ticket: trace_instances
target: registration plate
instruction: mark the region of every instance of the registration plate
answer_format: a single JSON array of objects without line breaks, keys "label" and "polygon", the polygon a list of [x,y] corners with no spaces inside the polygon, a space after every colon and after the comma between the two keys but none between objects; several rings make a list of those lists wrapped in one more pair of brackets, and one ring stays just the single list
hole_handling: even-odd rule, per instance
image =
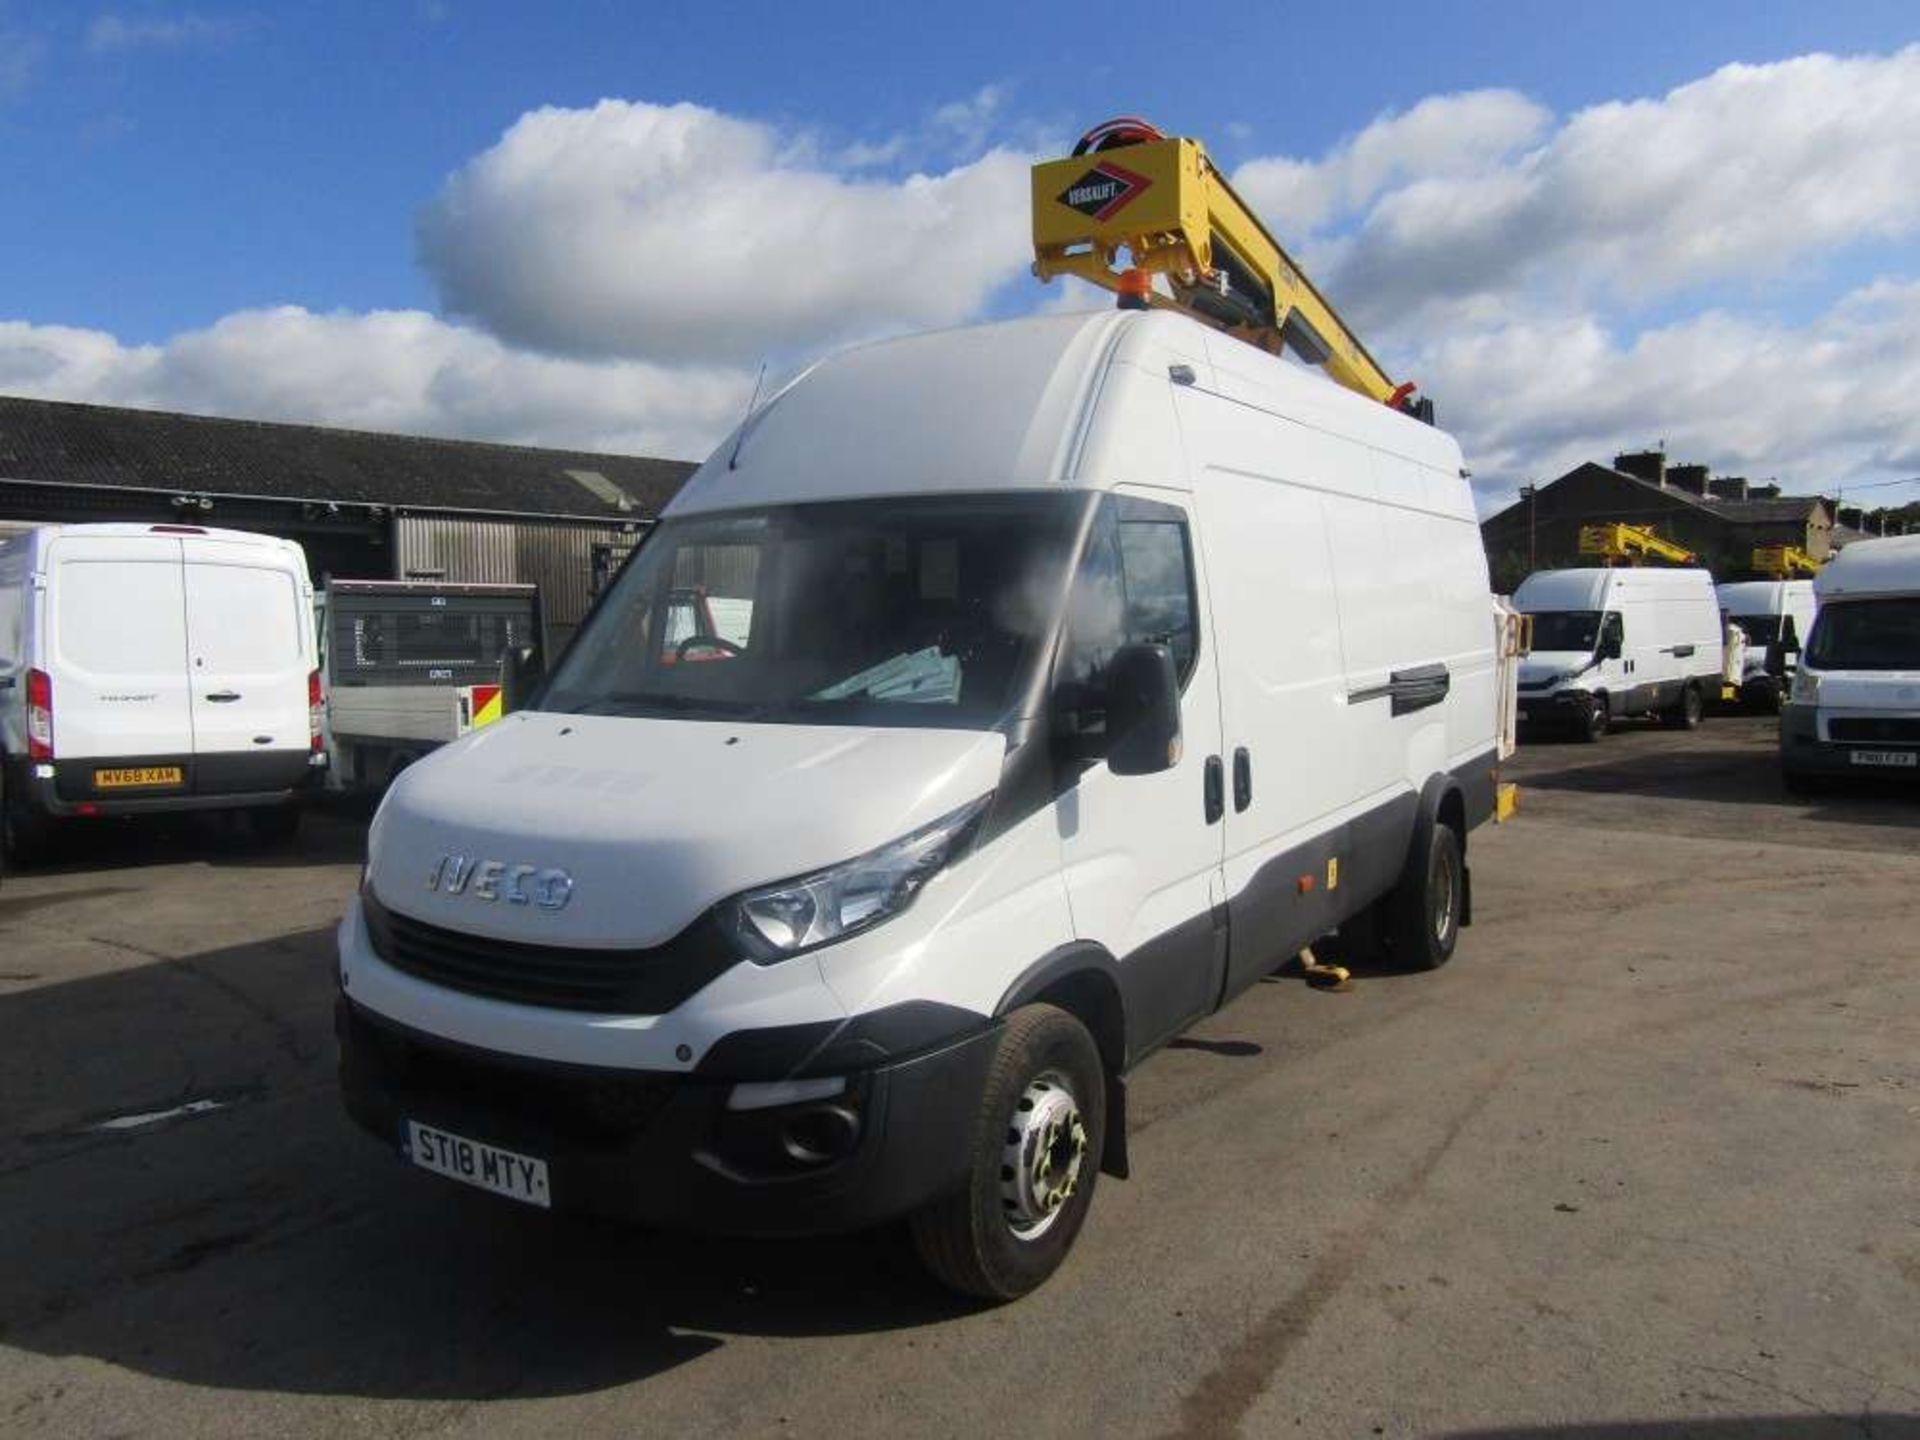
[{"label": "registration plate", "polygon": [[183,769],[177,766],[99,769],[94,770],[94,785],[96,789],[108,789],[174,786],[183,784]]},{"label": "registration plate", "polygon": [[406,1124],[407,1157],[419,1167],[505,1197],[544,1208],[551,1208],[547,1162],[408,1120]]},{"label": "registration plate", "polygon": [[1850,752],[1850,764],[1868,766],[1913,768],[1920,764],[1920,752],[1904,751],[1857,750]]}]

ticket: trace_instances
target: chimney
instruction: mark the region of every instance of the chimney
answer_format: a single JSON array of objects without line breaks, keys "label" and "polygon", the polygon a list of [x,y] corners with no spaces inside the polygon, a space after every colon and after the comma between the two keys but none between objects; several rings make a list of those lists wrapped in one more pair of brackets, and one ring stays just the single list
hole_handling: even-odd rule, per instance
[{"label": "chimney", "polygon": [[1722,477],[1709,480],[1709,491],[1714,497],[1727,500],[1740,501],[1748,498],[1748,481],[1743,477]]},{"label": "chimney", "polygon": [[1628,452],[1615,455],[1614,469],[1664,488],[1667,482],[1666,454],[1661,449],[1641,452]]},{"label": "chimney", "polygon": [[1670,466],[1667,470],[1667,480],[1674,487],[1703,498],[1708,492],[1708,466],[1696,464]]},{"label": "chimney", "polygon": [[1780,487],[1776,482],[1760,485],[1753,485],[1749,487],[1748,496],[1752,499],[1772,499],[1779,498],[1781,493]]},{"label": "chimney", "polygon": [[1836,519],[1838,524],[1852,530],[1859,531],[1863,529],[1863,511],[1857,507],[1842,507],[1836,511]]}]

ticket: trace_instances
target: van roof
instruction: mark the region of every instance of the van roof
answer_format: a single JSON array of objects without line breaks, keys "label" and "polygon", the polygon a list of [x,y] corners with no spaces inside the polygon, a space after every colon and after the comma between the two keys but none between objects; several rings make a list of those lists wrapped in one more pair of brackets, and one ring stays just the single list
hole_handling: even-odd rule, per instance
[{"label": "van roof", "polygon": [[1166,383],[1170,366],[1187,366],[1194,384],[1453,474],[1459,469],[1459,449],[1450,436],[1336,385],[1324,376],[1171,313],[1105,311],[1093,314],[1044,316],[909,336],[856,346],[819,362],[754,413],[692,477],[664,513],[672,515],[761,504],[871,495],[1066,486],[1103,489],[1131,476],[1080,473],[1083,435],[1105,382],[1121,366]]},{"label": "van roof", "polygon": [[1711,596],[1714,592],[1710,576],[1706,570],[1690,567],[1583,567],[1538,571],[1526,577],[1514,593],[1515,606],[1526,612],[1600,609],[1610,583],[1615,593]]},{"label": "van roof", "polygon": [[1857,540],[1845,546],[1814,580],[1815,594],[1823,601],[1848,596],[1920,593],[1920,535]]},{"label": "van roof", "polygon": [[91,523],[87,524],[53,524],[38,526],[22,534],[30,544],[42,545],[58,538],[112,539],[117,538],[150,538],[156,535],[215,541],[239,545],[253,545],[284,552],[301,550],[297,543],[284,538],[260,533],[181,523],[140,524],[132,523]]},{"label": "van roof", "polygon": [[1813,593],[1813,581],[1806,579],[1764,579],[1724,583],[1716,587],[1722,607],[1735,614],[1778,614],[1786,605],[1789,597],[1801,595],[1810,599]]}]

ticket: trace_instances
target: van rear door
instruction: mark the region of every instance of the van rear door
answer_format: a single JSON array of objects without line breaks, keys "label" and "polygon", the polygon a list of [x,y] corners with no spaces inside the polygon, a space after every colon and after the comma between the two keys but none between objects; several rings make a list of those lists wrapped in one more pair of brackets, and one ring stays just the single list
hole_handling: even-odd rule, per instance
[{"label": "van rear door", "polygon": [[181,543],[172,537],[60,535],[48,545],[48,593],[44,639],[53,695],[53,747],[56,758],[185,759],[193,752]]},{"label": "van rear door", "polygon": [[[312,624],[304,612],[301,580],[279,550],[208,539],[189,542],[184,555],[184,591],[195,756],[306,750],[309,746],[308,674],[313,649],[302,630]],[[202,781],[215,778],[202,766]]]}]

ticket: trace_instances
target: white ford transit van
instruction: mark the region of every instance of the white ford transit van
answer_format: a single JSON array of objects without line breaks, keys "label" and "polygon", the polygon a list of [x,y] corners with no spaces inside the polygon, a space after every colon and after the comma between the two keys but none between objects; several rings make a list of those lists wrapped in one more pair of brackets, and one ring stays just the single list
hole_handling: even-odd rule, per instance
[{"label": "white ford transit van", "polygon": [[[1445,962],[1470,911],[1465,841],[1494,807],[1495,698],[1487,571],[1457,445],[1444,434],[1180,316],[1118,313],[1035,319],[874,344],[822,363],[761,410],[694,475],[601,601],[530,707],[428,756],[399,777],[372,823],[365,885],[340,928],[342,1083],[350,1113],[414,1165],[534,1206],[587,1208],[672,1225],[766,1233],[848,1229],[908,1214],[929,1267],[959,1289],[1006,1298],[1042,1282],[1073,1243],[1100,1171],[1126,1173],[1125,1078],[1144,1056],[1336,926],[1365,913],[1409,965]],[[726,605],[731,633],[676,626],[675,600],[692,587]]]},{"label": "white ford transit van", "polygon": [[1527,577],[1514,593],[1514,605],[1533,617],[1532,651],[1521,667],[1519,697],[1523,725],[1570,727],[1587,740],[1599,739],[1614,718],[1658,714],[1676,727],[1697,727],[1709,699],[1717,697],[1723,682],[1724,637],[1713,581],[1705,570],[1617,567],[1541,571]]},{"label": "white ford transit van", "polygon": [[1857,541],[1845,547],[1813,581],[1820,607],[1793,680],[1780,723],[1781,765],[1788,788],[1807,789],[1824,777],[1843,774],[1920,779],[1920,535]]},{"label": "white ford transit van", "polygon": [[0,805],[9,854],[27,859],[64,819],[188,809],[248,809],[260,831],[284,839],[297,824],[296,796],[318,754],[319,698],[310,582],[302,549],[293,542],[254,534],[180,525],[101,524],[39,527],[0,543]]},{"label": "white ford transit van", "polygon": [[1746,636],[1747,646],[1738,693],[1742,708],[1757,713],[1776,713],[1797,664],[1799,652],[1811,632],[1816,606],[1813,581],[1806,579],[1739,581],[1716,587],[1720,607]]}]

